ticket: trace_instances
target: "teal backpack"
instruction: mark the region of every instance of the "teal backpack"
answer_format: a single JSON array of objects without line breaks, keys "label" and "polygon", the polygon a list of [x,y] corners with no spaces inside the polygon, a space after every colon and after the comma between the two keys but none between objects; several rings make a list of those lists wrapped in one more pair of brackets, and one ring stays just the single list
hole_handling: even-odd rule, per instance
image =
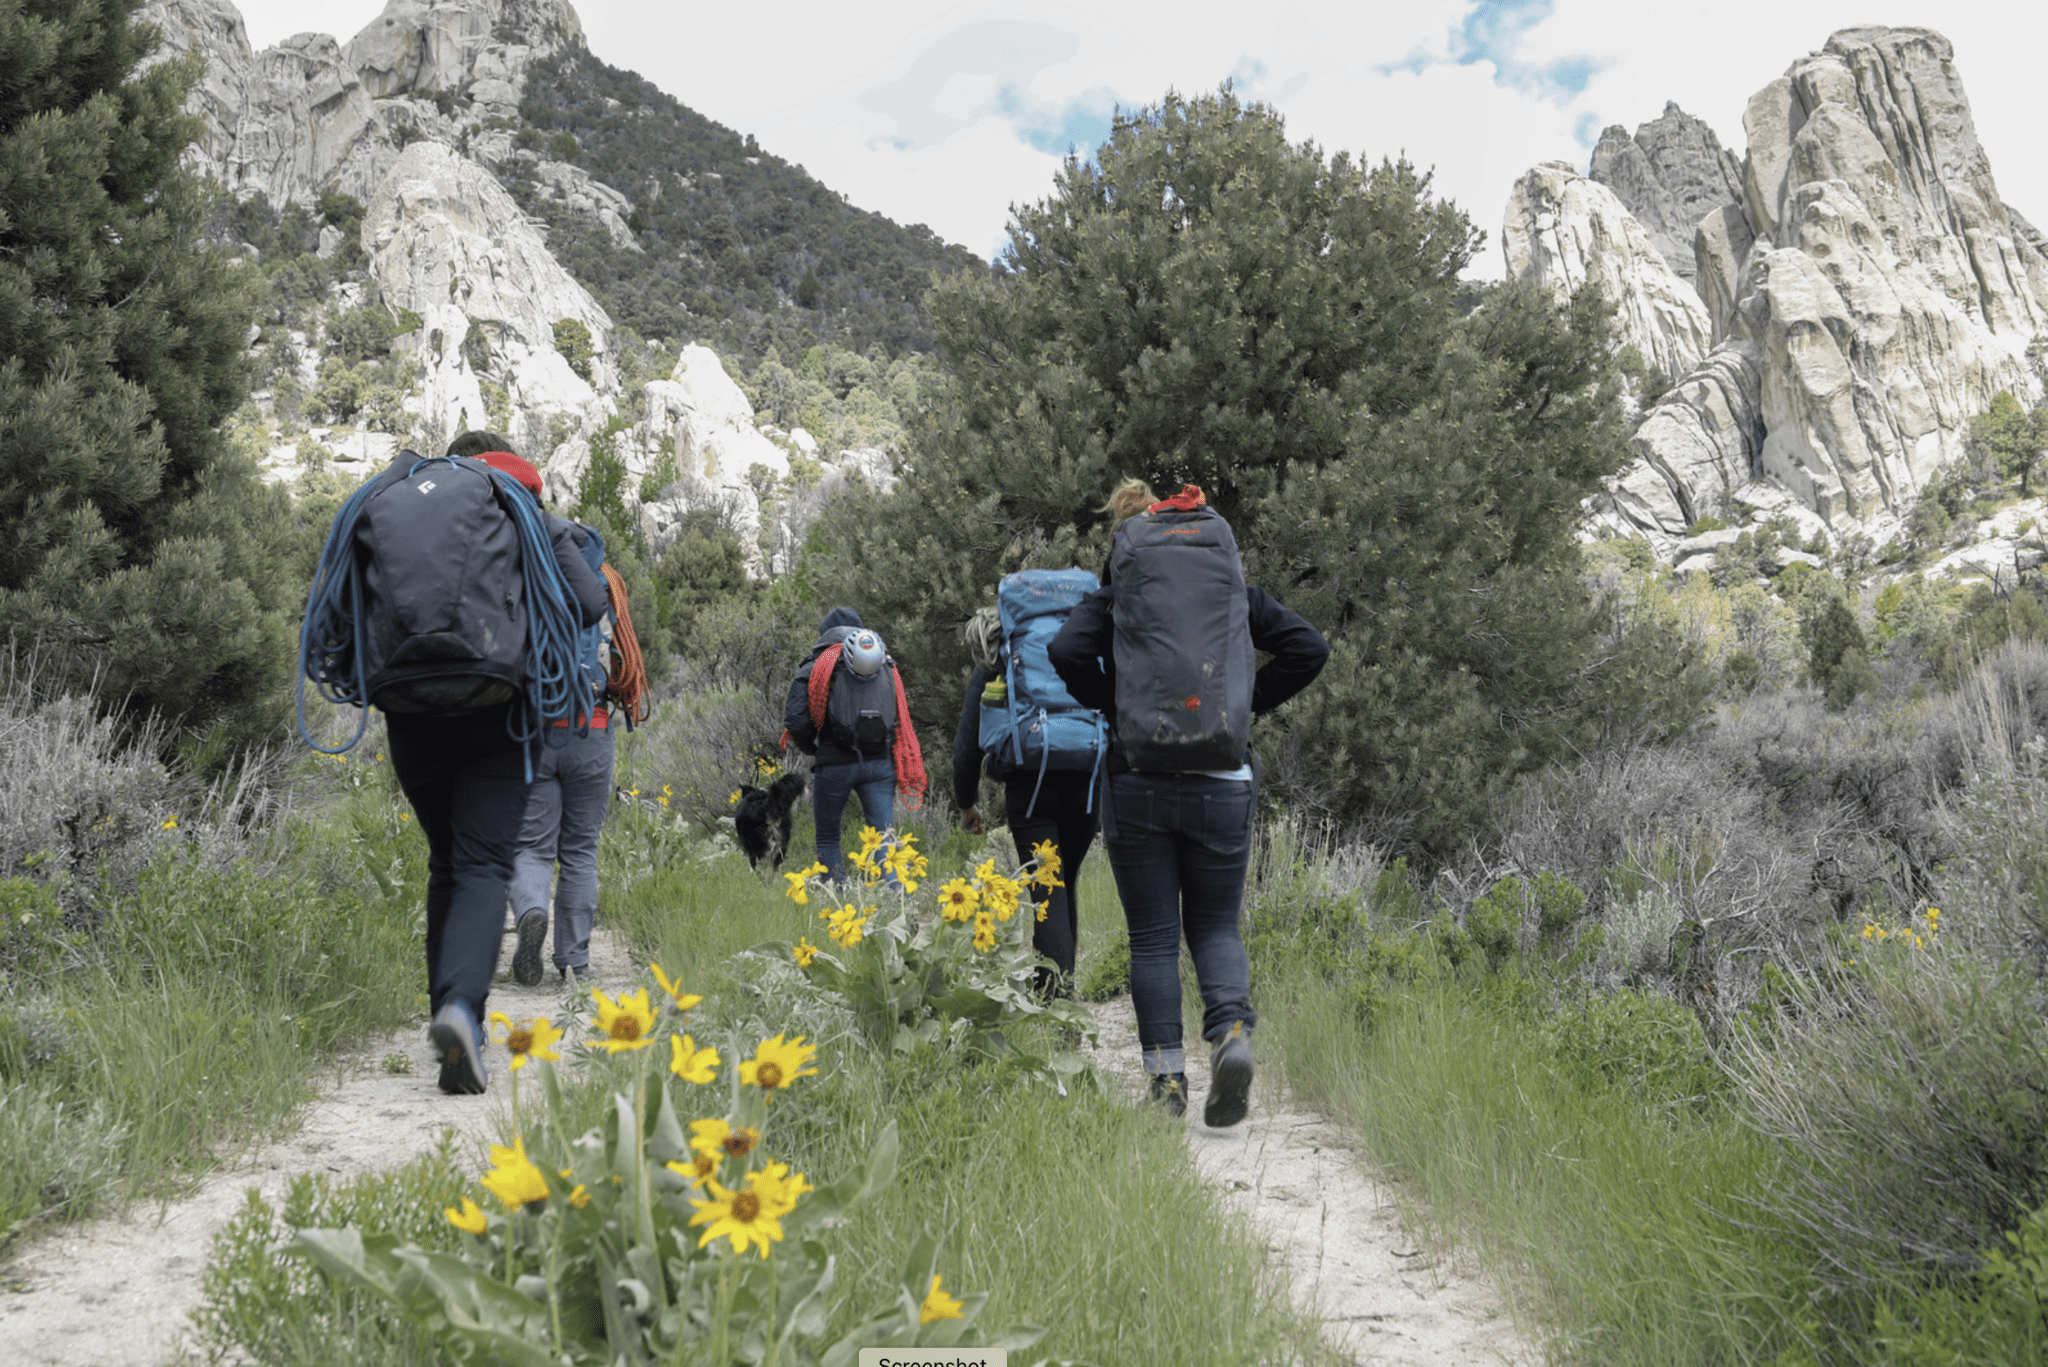
[{"label": "teal backpack", "polygon": [[1004,577],[998,588],[998,607],[1001,629],[999,663],[1007,692],[1003,703],[983,702],[980,714],[980,747],[985,753],[1000,754],[1012,771],[1036,770],[1037,778],[1027,816],[1034,807],[1047,771],[1097,773],[1108,751],[1108,725],[1100,713],[1082,706],[1072,697],[1050,663],[1048,647],[1080,600],[1100,586],[1095,576],[1083,569],[1022,571]]}]

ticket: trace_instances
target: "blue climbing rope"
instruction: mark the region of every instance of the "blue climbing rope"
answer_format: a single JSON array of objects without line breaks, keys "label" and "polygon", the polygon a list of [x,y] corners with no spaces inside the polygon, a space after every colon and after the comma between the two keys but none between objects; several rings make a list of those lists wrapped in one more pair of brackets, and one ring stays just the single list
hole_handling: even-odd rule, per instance
[{"label": "blue climbing rope", "polygon": [[[429,464],[440,463],[481,473],[489,478],[519,537],[528,622],[522,706],[507,713],[507,732],[527,750],[528,779],[531,775],[531,744],[554,720],[582,718],[580,725],[587,732],[591,705],[580,665],[584,637],[597,629],[581,627],[574,594],[555,557],[546,519],[538,504],[509,476],[473,458],[445,457],[419,458],[407,472],[407,479]],[[355,549],[355,532],[362,508],[383,477],[356,490],[337,512],[314,574],[301,633],[298,721],[302,735],[316,752],[340,755],[354,746],[366,731],[368,711],[362,575]],[[357,728],[347,741],[330,749],[312,738],[305,715],[305,684],[310,679],[327,702],[359,708]]]}]

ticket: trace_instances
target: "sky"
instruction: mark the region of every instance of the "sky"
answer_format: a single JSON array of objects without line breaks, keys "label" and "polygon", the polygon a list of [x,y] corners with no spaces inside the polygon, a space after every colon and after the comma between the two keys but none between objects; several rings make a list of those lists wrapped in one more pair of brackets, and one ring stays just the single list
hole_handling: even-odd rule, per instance
[{"label": "sky", "polygon": [[[1708,122],[1739,157],[1747,98],[1839,28],[1875,24],[1933,27],[1948,37],[2002,196],[2038,225],[2048,225],[2048,152],[2041,147],[2040,53],[2048,49],[2048,7],[2037,0],[1775,0],[1771,3],[1653,4],[1638,0],[1287,0],[1245,1],[901,0],[785,0],[766,6],[675,0],[580,0],[576,6],[595,56],[638,72],[687,105],[799,165],[853,202],[993,257],[1003,246],[1010,205],[1042,200],[1070,147],[1085,157],[1108,133],[1112,114],[1233,81],[1240,94],[1278,109],[1293,139],[1370,160],[1407,156],[1489,234],[1472,276],[1502,275],[1498,228],[1513,181],[1535,163],[1562,159],[1582,170],[1603,127],[1654,119],[1669,99]],[[241,0],[252,41],[259,49],[305,27],[304,0]],[[319,21],[344,40],[383,9],[382,0],[324,0]]]}]

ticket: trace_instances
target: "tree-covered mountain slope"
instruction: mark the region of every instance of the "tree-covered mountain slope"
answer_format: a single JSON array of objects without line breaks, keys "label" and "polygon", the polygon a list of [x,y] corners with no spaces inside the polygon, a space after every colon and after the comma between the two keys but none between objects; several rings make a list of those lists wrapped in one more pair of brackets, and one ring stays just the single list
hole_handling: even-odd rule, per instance
[{"label": "tree-covered mountain slope", "polygon": [[929,350],[933,333],[921,302],[934,276],[990,269],[966,249],[945,243],[923,224],[906,227],[854,205],[801,168],[764,150],[755,141],[698,114],[642,77],[574,46],[535,63],[526,75],[521,138],[627,195],[635,206],[627,221],[638,250],[621,244],[590,216],[543,194],[532,163],[508,163],[504,175],[521,206],[549,223],[551,251],[622,323],[647,338],[704,339],[729,356],[759,357],[772,342],[789,355],[826,340],[864,351],[878,344],[892,353]]}]

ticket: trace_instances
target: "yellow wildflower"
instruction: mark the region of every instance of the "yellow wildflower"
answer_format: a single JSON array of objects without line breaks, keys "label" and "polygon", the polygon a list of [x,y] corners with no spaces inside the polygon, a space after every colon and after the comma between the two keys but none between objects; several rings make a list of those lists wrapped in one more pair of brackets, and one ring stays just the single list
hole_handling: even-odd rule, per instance
[{"label": "yellow wildflower", "polygon": [[699,1153],[688,1162],[669,1161],[665,1164],[667,1168],[681,1176],[689,1178],[693,1187],[699,1187],[717,1173],[721,1156],[715,1151]]},{"label": "yellow wildflower", "polygon": [[737,805],[741,800],[741,792],[736,788],[729,796],[728,801],[729,805]]},{"label": "yellow wildflower", "polygon": [[453,1207],[444,1208],[444,1215],[452,1225],[473,1235],[482,1236],[487,1230],[488,1220],[486,1215],[473,1199],[464,1196],[460,1211]]},{"label": "yellow wildflower", "polygon": [[927,1296],[920,1306],[919,1315],[920,1326],[940,1319],[958,1319],[963,1317],[963,1302],[943,1292],[941,1288],[941,1275],[934,1272]]},{"label": "yellow wildflower", "polygon": [[733,1127],[720,1118],[692,1121],[689,1143],[692,1150],[699,1153],[716,1153],[739,1158],[752,1151],[759,1141],[759,1132],[749,1127]]},{"label": "yellow wildflower", "polygon": [[615,1002],[600,989],[592,990],[599,1009],[598,1029],[606,1038],[590,1042],[590,1048],[602,1047],[612,1053],[643,1048],[653,1043],[652,1032],[655,1025],[655,1012],[649,1002],[647,990],[643,987],[632,994],[621,993]]},{"label": "yellow wildflower", "polygon": [[972,943],[975,950],[985,952],[993,948],[996,942],[995,923],[994,914],[987,912],[979,912],[973,917],[975,929]]},{"label": "yellow wildflower", "polygon": [[713,1047],[697,1048],[688,1034],[679,1037],[671,1034],[672,1054],[671,1071],[686,1081],[700,1086],[715,1081],[715,1070],[721,1061],[718,1051]]},{"label": "yellow wildflower", "polygon": [[802,1174],[790,1175],[788,1163],[782,1162],[772,1162],[764,1165],[759,1175],[764,1185],[772,1183],[779,1188],[778,1196],[793,1207],[798,1196],[815,1189]]},{"label": "yellow wildflower", "polygon": [[174,815],[161,822],[161,829],[168,830],[173,830],[178,829],[179,825],[178,818]]},{"label": "yellow wildflower", "polygon": [[[506,1045],[512,1056],[510,1066],[515,1072],[524,1067],[530,1059],[560,1060],[551,1047],[563,1037],[563,1032],[554,1029],[547,1017],[538,1017],[518,1026],[503,1012],[494,1012],[489,1016],[493,1039]],[[496,1029],[501,1025],[504,1031],[501,1036]]]},{"label": "yellow wildflower", "polygon": [[793,949],[793,956],[799,967],[808,967],[818,952],[817,947],[811,945],[806,937],[801,937]]},{"label": "yellow wildflower", "polygon": [[1033,845],[1033,850],[1036,866],[1029,881],[1041,887],[1049,889],[1065,886],[1058,876],[1063,865],[1056,845],[1049,839]]},{"label": "yellow wildflower", "polygon": [[702,1002],[701,996],[683,992],[678,982],[669,979],[659,964],[650,964],[651,970],[662,988],[672,1000],[678,1011],[687,1011]]},{"label": "yellow wildflower", "polygon": [[887,870],[896,877],[906,894],[916,892],[919,880],[925,877],[929,866],[927,858],[915,850],[915,834],[907,832],[897,837],[895,845],[886,858]]},{"label": "yellow wildflower", "polygon": [[1020,902],[1021,885],[1003,875],[991,873],[986,880],[982,895],[983,905],[1002,921],[1007,921],[1015,914]]},{"label": "yellow wildflower", "polygon": [[513,1148],[494,1145],[489,1148],[494,1168],[481,1179],[482,1185],[496,1196],[510,1209],[515,1210],[528,1203],[545,1200],[549,1194],[544,1176],[525,1154],[522,1137],[517,1137]]},{"label": "yellow wildflower", "polygon": [[815,1057],[818,1046],[805,1044],[803,1035],[787,1041],[782,1033],[758,1044],[754,1058],[740,1063],[740,1080],[742,1084],[758,1086],[766,1090],[789,1087],[798,1077],[816,1074],[816,1067],[806,1067]]},{"label": "yellow wildflower", "polygon": [[748,1173],[746,1191],[730,1191],[711,1179],[704,1184],[712,1199],[705,1201],[691,1200],[699,1213],[691,1218],[690,1225],[709,1225],[700,1239],[700,1249],[721,1237],[730,1237],[735,1254],[744,1254],[750,1244],[757,1245],[764,1260],[768,1255],[770,1243],[782,1240],[780,1218],[794,1209],[798,1192],[790,1189],[792,1184],[764,1170]]},{"label": "yellow wildflower", "polygon": [[972,918],[981,900],[980,891],[964,879],[956,878],[943,885],[940,891],[942,914],[946,920],[964,922]]},{"label": "yellow wildflower", "polygon": [[840,908],[831,914],[828,936],[837,945],[848,947],[858,944],[863,937],[872,908],[856,908],[848,906]]},{"label": "yellow wildflower", "polygon": [[826,866],[815,861],[810,867],[782,875],[788,884],[786,895],[798,905],[808,905],[807,884],[812,877],[828,872]]},{"label": "yellow wildflower", "polygon": [[1037,922],[1043,922],[1048,918],[1049,903],[1043,902],[1039,902],[1037,906],[1036,914],[1035,918]]},{"label": "yellow wildflower", "polygon": [[588,1205],[590,1200],[586,1187],[578,1183],[569,1194],[568,1199],[572,1206],[579,1209]]},{"label": "yellow wildflower", "polygon": [[974,873],[974,879],[978,884],[983,883],[997,875],[995,858],[991,857],[975,868]]}]

